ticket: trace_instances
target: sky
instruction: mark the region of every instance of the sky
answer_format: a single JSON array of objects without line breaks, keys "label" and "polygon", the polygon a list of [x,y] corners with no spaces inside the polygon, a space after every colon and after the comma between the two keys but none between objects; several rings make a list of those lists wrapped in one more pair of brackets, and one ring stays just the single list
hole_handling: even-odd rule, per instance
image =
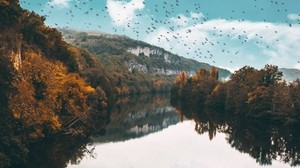
[{"label": "sky", "polygon": [[246,65],[254,67],[258,69],[262,68],[267,64],[277,65],[281,68],[295,68],[300,69],[300,0],[198,0],[38,0],[20,0],[20,5],[24,8],[46,17],[45,23],[50,27],[67,28],[83,31],[88,31],[124,35],[134,39],[143,41],[163,48],[166,50],[184,57],[190,58],[216,66],[226,68],[232,72]]}]

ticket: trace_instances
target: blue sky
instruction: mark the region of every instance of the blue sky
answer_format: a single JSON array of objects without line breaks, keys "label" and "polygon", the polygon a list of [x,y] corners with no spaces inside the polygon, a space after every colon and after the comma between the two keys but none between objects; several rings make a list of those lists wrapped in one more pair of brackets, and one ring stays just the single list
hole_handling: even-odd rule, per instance
[{"label": "blue sky", "polygon": [[162,47],[171,52],[186,57],[195,59],[199,61],[226,68],[232,71],[247,65],[257,68],[261,68],[266,64],[274,64],[280,67],[292,68],[296,68],[300,69],[300,0],[244,0],[246,1],[234,0],[135,0],[42,0],[38,1],[30,0],[20,0],[21,6],[27,9],[32,10],[46,17],[46,24],[52,27],[62,27],[75,29],[85,31],[93,31],[124,35],[155,45]]}]

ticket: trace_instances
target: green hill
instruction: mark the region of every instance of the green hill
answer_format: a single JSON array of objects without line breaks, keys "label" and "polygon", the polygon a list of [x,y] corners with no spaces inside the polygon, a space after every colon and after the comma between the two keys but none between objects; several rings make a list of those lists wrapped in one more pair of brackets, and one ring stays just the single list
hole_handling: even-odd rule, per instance
[{"label": "green hill", "polygon": [[[104,66],[108,64],[111,66],[114,66],[108,63],[113,61],[117,61],[118,67],[123,69],[132,73],[141,72],[153,75],[162,75],[165,79],[167,75],[168,76],[173,76],[171,82],[180,71],[186,71],[190,74],[194,74],[198,69],[203,68],[209,70],[212,66],[208,64],[199,62],[195,60],[182,57],[171,53],[167,51],[162,48],[148,44],[144,42],[131,39],[125,36],[121,36],[89,32],[78,32],[71,30],[67,30],[63,29],[62,32],[66,41],[79,47],[86,49],[90,52],[94,54],[100,59]],[[220,78],[225,78],[229,77],[231,73],[227,70],[218,67]]]}]

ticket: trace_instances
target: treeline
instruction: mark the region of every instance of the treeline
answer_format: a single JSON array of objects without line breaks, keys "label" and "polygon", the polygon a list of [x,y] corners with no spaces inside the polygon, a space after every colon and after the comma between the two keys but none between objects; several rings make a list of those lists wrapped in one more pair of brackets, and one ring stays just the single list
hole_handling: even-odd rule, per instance
[{"label": "treeline", "polygon": [[[43,138],[51,136],[55,134],[64,134],[80,136],[87,136],[90,132],[98,130],[105,126],[107,119],[107,114],[106,110],[107,102],[107,98],[110,94],[109,80],[106,75],[100,62],[86,51],[70,45],[63,41],[61,33],[44,25],[45,18],[41,17],[34,13],[21,9],[17,0],[1,0],[0,5],[0,111],[0,167],[12,167],[25,162],[29,152],[28,148],[31,143],[38,141]],[[95,71],[98,73],[95,78]]]},{"label": "treeline", "polygon": [[198,108],[213,109],[215,110],[245,117],[258,118],[270,120],[270,121],[289,125],[299,124],[300,118],[300,79],[290,83],[288,83],[282,80],[282,72],[278,71],[278,67],[273,65],[266,65],[263,69],[259,70],[252,67],[246,66],[237,71],[235,71],[228,81],[222,82],[218,80],[218,72],[216,68],[212,68],[210,72],[201,68],[196,74],[190,77],[186,72],[181,72],[177,77],[171,89],[171,101],[173,105],[183,105],[189,108],[197,107]]}]

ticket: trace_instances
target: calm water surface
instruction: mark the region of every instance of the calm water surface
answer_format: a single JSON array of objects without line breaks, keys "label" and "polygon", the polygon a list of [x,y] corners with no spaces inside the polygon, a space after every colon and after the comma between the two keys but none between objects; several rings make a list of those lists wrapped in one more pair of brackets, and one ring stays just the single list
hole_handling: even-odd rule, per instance
[{"label": "calm water surface", "polygon": [[[207,134],[199,135],[194,131],[195,123],[192,121],[185,121],[172,126],[171,126],[159,132],[151,134],[141,138],[120,142],[96,143],[95,146],[95,158],[85,157],[79,165],[69,165],[70,168],[89,167],[94,168],[98,167],[107,168],[169,168],[193,168],[197,167],[206,168],[216,168],[220,167],[237,168],[250,168],[261,167],[256,161],[247,154],[238,151],[230,147],[230,146],[226,141],[226,134],[217,134],[215,138],[210,141]],[[274,160],[271,166],[263,166],[278,168],[291,167],[288,165]]]},{"label": "calm water surface", "polygon": [[[299,150],[299,139],[293,138],[288,140],[278,137],[280,131],[276,131],[276,136],[279,140],[274,139],[273,133],[271,134],[261,131],[260,127],[248,129],[249,128],[237,125],[233,126],[224,121],[217,120],[215,124],[212,119],[202,121],[198,119],[190,120],[186,119],[181,112],[179,112],[169,105],[169,101],[168,96],[159,96],[151,97],[128,98],[120,101],[118,105],[112,109],[110,123],[107,127],[107,133],[103,136],[93,137],[93,143],[88,146],[90,153],[74,164],[69,163],[67,168],[81,168],[83,167],[94,168],[98,167],[105,168],[190,168],[198,167],[205,168],[216,168],[220,167],[241,168],[269,167],[280,168],[290,167],[291,163],[298,165],[300,158],[299,153],[287,151],[291,148]],[[296,143],[291,145],[286,144],[287,140]],[[257,123],[249,123],[249,126],[258,125]],[[258,129],[257,133],[252,131]],[[298,134],[296,138],[300,138]],[[246,139],[246,142],[241,141]],[[244,137],[237,137],[241,135]]]}]

